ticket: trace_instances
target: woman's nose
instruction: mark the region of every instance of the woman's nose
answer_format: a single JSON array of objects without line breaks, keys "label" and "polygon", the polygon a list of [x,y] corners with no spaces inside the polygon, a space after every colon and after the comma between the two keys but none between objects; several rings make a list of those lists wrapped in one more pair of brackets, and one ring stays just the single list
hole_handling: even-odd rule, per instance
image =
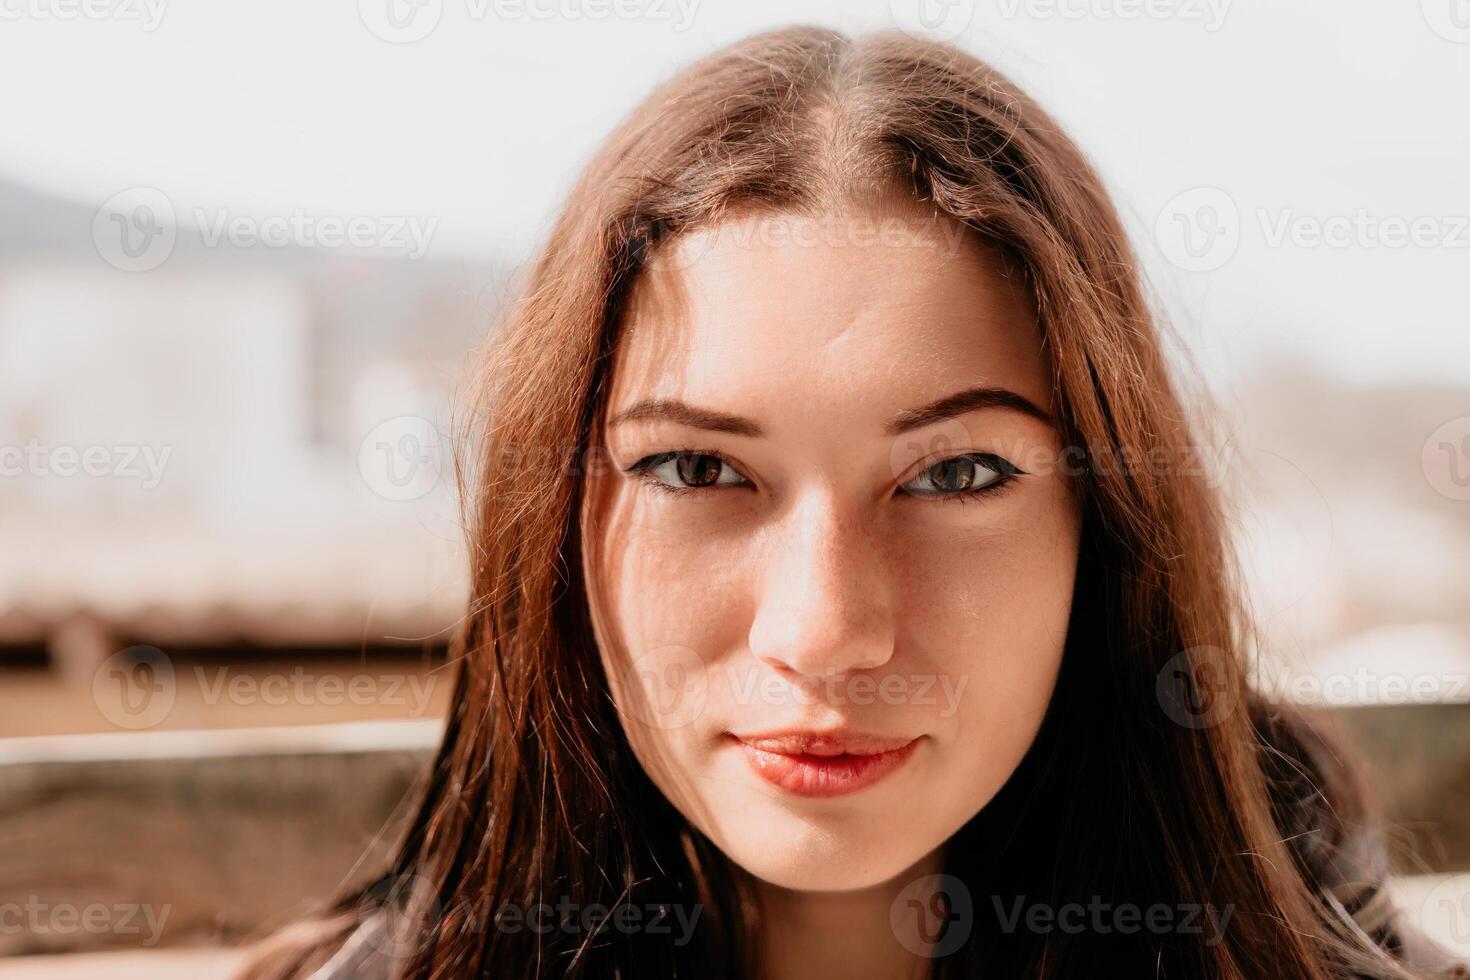
[{"label": "woman's nose", "polygon": [[873,529],[852,507],[843,505],[828,492],[807,494],[770,536],[749,642],[753,655],[772,666],[803,675],[822,677],[881,666],[892,657],[895,639],[891,603],[892,589],[884,555]]}]

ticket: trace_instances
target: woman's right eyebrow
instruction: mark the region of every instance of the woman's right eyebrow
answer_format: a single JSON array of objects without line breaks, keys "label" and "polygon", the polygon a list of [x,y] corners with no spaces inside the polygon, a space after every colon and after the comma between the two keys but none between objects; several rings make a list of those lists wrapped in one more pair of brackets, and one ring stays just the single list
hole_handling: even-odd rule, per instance
[{"label": "woman's right eyebrow", "polygon": [[[920,408],[899,413],[886,427],[887,434],[895,435],[984,408],[1001,408],[1019,412],[1055,428],[1056,423],[1050,414],[1029,399],[1009,389],[990,386],[979,386],[953,393]],[[608,428],[627,422],[656,419],[695,428],[757,438],[766,434],[758,423],[745,417],[693,406],[679,399],[645,399],[616,414],[608,423]]]},{"label": "woman's right eyebrow", "polygon": [[697,407],[676,399],[648,399],[639,402],[620,412],[607,422],[608,428],[627,422],[654,419],[659,419],[690,427],[751,437],[762,437],[765,431],[755,422],[743,417]]}]

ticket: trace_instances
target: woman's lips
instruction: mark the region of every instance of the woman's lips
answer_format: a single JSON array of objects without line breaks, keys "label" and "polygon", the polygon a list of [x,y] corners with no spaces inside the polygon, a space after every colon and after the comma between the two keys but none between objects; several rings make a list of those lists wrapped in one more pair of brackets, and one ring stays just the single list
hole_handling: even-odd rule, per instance
[{"label": "woman's lips", "polygon": [[751,736],[730,735],[756,774],[777,786],[802,796],[833,797],[853,793],[872,785],[902,766],[913,752],[917,739],[897,739],[866,735],[842,735],[811,733],[788,733],[777,735]]}]

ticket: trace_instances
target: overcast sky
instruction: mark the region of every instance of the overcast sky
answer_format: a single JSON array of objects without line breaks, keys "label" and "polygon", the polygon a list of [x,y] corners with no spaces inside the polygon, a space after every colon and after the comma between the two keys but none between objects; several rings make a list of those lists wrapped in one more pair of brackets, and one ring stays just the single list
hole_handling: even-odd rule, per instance
[{"label": "overcast sky", "polygon": [[850,0],[842,4],[725,0],[0,0],[0,176],[95,205],[127,187],[159,188],[182,214],[204,206],[250,214],[415,215],[436,218],[434,249],[521,261],[547,226],[561,196],[598,141],[653,83],[704,52],[757,29],[796,21],[855,30],[926,24],[1003,67],[1058,116],[1098,164],[1138,240],[1149,274],[1202,362],[1240,377],[1264,356],[1296,355],[1349,382],[1470,383],[1470,1],[1454,0],[923,0]]}]

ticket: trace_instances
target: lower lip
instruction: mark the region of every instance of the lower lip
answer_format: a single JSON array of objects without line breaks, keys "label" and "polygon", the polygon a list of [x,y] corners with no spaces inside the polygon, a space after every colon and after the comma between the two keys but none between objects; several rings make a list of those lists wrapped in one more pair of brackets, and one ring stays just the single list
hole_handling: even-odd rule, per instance
[{"label": "lower lip", "polygon": [[762,750],[731,736],[751,767],[760,777],[776,786],[798,795],[810,797],[835,797],[855,793],[876,783],[901,767],[912,754],[917,744],[917,739],[897,749],[872,755],[841,755],[837,756],[789,755]]}]

